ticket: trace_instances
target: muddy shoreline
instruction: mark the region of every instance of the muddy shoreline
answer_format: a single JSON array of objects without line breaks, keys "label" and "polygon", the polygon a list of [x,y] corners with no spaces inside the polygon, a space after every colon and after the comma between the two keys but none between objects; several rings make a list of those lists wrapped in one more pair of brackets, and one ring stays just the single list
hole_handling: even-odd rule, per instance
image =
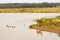
[{"label": "muddy shoreline", "polygon": [[39,27],[35,25],[36,26],[31,26],[28,28],[32,29],[44,31],[55,33],[60,34],[60,30],[55,29],[51,28],[49,28],[42,26],[44,27]]}]

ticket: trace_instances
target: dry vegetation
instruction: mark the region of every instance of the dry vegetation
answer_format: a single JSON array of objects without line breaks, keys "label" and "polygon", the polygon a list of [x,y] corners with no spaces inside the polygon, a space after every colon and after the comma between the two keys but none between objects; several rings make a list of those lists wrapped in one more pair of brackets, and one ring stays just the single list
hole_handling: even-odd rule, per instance
[{"label": "dry vegetation", "polygon": [[20,12],[25,13],[23,12],[28,13],[60,13],[60,7],[54,7],[50,8],[0,8],[0,13],[22,13]]}]

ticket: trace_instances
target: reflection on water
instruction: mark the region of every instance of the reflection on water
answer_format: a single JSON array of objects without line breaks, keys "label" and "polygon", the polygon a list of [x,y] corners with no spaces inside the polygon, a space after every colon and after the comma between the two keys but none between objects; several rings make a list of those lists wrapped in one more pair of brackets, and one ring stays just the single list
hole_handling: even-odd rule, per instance
[{"label": "reflection on water", "polygon": [[[42,35],[43,35],[42,31],[41,30],[37,30],[36,33]],[[60,38],[60,34],[56,33],[58,37],[59,36]],[[46,30],[45,32],[47,32]],[[53,33],[52,31],[51,33]],[[50,34],[50,33],[49,32],[49,34]]]},{"label": "reflection on water", "polygon": [[41,30],[37,30],[37,34],[41,34],[42,36],[42,31]]},{"label": "reflection on water", "polygon": [[[37,31],[37,33],[39,33],[43,35],[36,34],[36,30],[33,30],[33,29],[32,30],[31,29],[29,29],[29,27],[31,24],[35,24],[35,22],[33,20],[37,19],[42,17],[52,17],[52,16],[54,17],[58,15],[60,15],[60,14],[56,14],[55,12],[54,14],[37,14],[37,13],[35,13],[33,14],[31,13],[31,14],[24,14],[24,13],[23,14],[0,14],[0,40],[60,40],[60,37],[59,36],[57,36],[57,34],[54,33],[51,33],[51,32],[45,32],[45,31],[42,31],[42,33],[41,33],[41,31]],[[15,26],[15,28],[10,28]],[[6,25],[8,26],[6,27]],[[9,27],[9,28],[8,28]],[[43,34],[42,33],[43,33]]]}]

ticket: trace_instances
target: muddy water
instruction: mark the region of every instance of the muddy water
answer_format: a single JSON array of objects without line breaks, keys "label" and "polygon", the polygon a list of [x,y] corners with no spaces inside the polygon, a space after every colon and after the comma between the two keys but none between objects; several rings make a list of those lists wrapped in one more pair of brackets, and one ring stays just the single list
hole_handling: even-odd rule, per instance
[{"label": "muddy water", "polygon": [[[44,14],[45,13],[41,14],[37,13],[39,14],[35,13],[27,14],[22,13],[24,14],[21,13],[19,14],[12,14],[14,13],[9,14],[5,13],[1,13],[3,14],[0,14],[0,40],[60,40],[60,37],[55,33],[48,32],[42,31],[43,33],[43,35],[39,34],[36,33],[36,30],[29,29],[29,27],[30,25],[35,23],[33,20],[43,17],[54,17],[58,15],[60,15],[60,14],[55,13],[53,14],[48,14],[46,13]],[[9,27],[8,27],[5,25],[11,26],[15,26],[15,28]]]}]

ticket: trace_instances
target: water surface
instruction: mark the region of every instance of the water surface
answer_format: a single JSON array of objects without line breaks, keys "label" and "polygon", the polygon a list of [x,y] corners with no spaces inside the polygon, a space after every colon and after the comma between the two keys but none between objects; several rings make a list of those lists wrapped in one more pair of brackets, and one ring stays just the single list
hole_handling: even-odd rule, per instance
[{"label": "water surface", "polygon": [[[16,14],[12,13],[12,14],[11,14],[4,13],[0,14],[0,40],[60,40],[60,37],[55,33],[47,32],[43,31],[43,35],[37,34],[36,31],[37,30],[29,29],[29,27],[31,24],[35,24],[35,22],[33,20],[43,17],[54,17],[60,15],[60,14],[55,13],[51,14],[44,13],[46,14],[42,13],[44,14],[41,14],[37,13],[39,14],[35,13],[27,14],[22,13],[24,14],[20,13],[22,14]],[[15,26],[15,28],[9,28],[5,26],[8,25]]]}]

